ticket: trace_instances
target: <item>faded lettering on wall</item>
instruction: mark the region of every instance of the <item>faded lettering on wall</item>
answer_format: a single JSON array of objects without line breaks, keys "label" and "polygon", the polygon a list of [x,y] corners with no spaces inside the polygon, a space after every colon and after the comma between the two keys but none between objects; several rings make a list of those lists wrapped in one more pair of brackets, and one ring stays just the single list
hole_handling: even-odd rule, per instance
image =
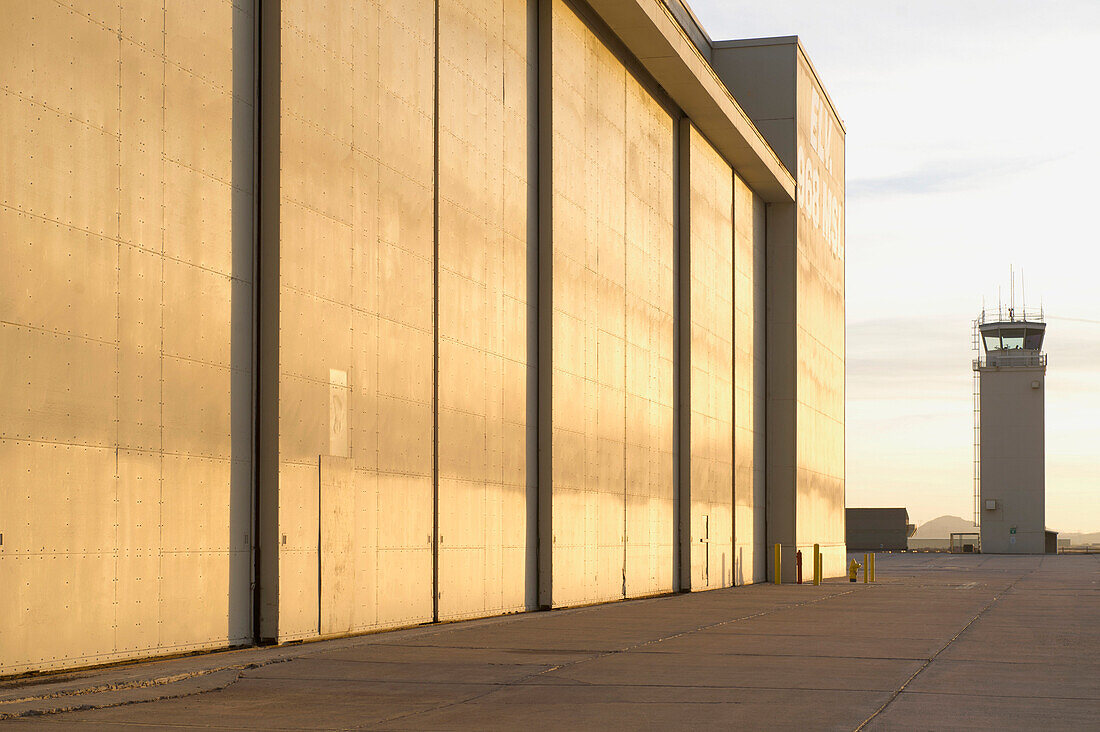
[{"label": "faded lettering on wall", "polygon": [[842,231],[842,198],[834,189],[832,183],[833,175],[834,125],[829,110],[817,89],[813,88],[811,92],[809,138],[809,152],[803,144],[799,144],[797,154],[798,205],[801,213],[807,217],[811,224],[825,239],[835,257],[843,261],[844,247]]}]

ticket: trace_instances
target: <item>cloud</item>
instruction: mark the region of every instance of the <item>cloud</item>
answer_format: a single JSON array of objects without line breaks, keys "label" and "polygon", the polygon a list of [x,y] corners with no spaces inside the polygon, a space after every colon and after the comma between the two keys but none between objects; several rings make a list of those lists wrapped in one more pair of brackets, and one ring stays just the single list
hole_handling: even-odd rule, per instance
[{"label": "cloud", "polygon": [[918,195],[975,190],[987,188],[991,179],[1000,180],[1029,173],[1040,167],[1061,159],[1066,155],[1050,156],[1032,156],[1013,159],[998,158],[968,158],[930,162],[910,171],[883,176],[855,179],[847,183],[846,192],[849,197],[860,197]]}]

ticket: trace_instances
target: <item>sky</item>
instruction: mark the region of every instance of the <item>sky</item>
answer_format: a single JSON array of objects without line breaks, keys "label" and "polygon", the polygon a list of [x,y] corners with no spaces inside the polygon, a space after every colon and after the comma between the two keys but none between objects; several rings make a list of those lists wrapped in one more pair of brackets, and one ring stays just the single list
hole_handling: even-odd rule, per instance
[{"label": "sky", "polygon": [[1042,305],[1047,315],[1046,462],[1046,523],[1059,532],[1100,531],[1100,136],[1100,91],[1096,51],[1100,46],[1100,2],[1057,0],[851,0],[692,0],[690,5],[713,40],[798,34],[845,123],[847,176],[846,225],[847,366],[846,492],[848,506],[904,506],[917,524],[945,514],[973,517],[973,391],[971,323],[983,307],[1009,301],[1010,266],[1017,272],[1017,305],[1021,304],[1021,272],[1029,308]]}]

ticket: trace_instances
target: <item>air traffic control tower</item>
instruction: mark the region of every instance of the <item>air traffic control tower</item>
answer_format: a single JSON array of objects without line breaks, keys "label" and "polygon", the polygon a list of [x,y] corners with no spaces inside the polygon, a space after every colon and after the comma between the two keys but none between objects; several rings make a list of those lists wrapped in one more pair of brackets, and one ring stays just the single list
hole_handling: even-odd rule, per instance
[{"label": "air traffic control tower", "polygon": [[1046,356],[1042,349],[1046,324],[1041,313],[1019,312],[1011,306],[1007,312],[983,312],[974,324],[980,344],[973,366],[976,376],[978,416],[977,458],[979,463],[976,485],[975,523],[980,524],[980,546],[983,553],[1042,554],[1045,550],[1045,470],[1044,403]]}]

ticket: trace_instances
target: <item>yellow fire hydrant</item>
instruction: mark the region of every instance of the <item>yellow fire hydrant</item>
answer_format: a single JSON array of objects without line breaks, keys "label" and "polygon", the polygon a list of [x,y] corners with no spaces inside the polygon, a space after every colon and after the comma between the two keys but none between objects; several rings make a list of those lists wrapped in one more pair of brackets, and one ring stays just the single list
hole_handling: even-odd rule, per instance
[{"label": "yellow fire hydrant", "polygon": [[848,573],[849,577],[849,581],[853,583],[857,581],[857,573],[861,566],[855,559],[852,559],[850,564]]}]

